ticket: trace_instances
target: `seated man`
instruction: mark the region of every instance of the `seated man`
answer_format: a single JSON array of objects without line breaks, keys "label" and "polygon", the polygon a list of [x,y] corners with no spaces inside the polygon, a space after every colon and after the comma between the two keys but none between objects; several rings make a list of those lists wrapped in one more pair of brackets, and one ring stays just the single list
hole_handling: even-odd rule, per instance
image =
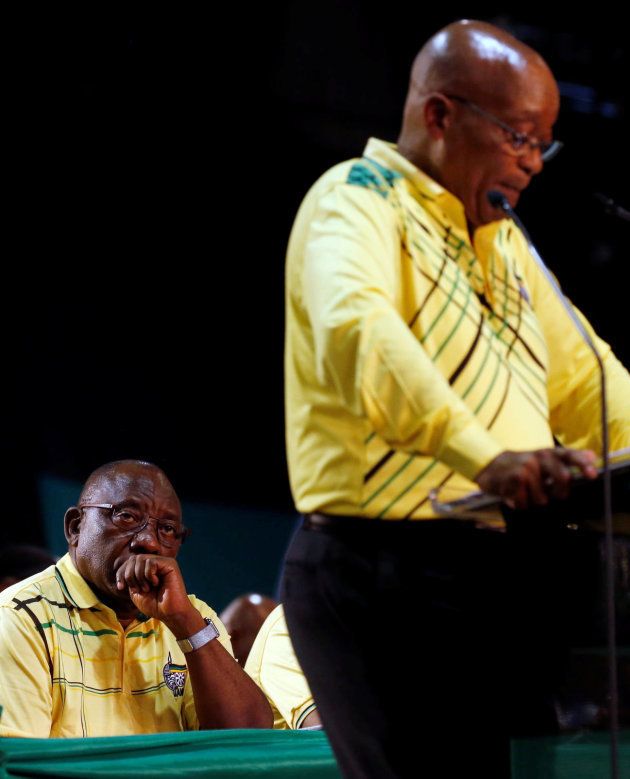
[{"label": "seated man", "polygon": [[265,621],[252,646],[245,668],[247,672],[263,691],[271,705],[274,717],[274,729],[299,729],[320,726],[321,722],[308,684],[295,655],[287,629],[282,605],[278,605],[271,613]]},{"label": "seated man", "polygon": [[255,593],[250,593],[238,597],[231,601],[220,614],[220,619],[229,634],[234,655],[242,667],[244,667],[253,644],[265,620],[278,604],[273,598]]},{"label": "seated man", "polygon": [[103,465],[88,478],[77,505],[68,509],[65,516],[65,532],[70,551],[54,565],[0,593],[0,680],[0,736],[63,737],[124,735],[206,728],[271,727],[272,715],[262,693],[232,658],[229,637],[213,610],[204,602],[188,595],[175,557],[187,532],[182,522],[180,501],[165,474],[153,464],[129,460]]}]

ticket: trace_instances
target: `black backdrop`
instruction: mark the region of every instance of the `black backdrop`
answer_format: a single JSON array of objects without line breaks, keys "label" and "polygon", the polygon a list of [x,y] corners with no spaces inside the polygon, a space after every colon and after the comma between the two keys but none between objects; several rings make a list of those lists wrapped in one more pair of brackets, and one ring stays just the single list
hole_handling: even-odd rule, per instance
[{"label": "black backdrop", "polygon": [[282,405],[283,256],[293,215],[308,186],[328,165],[360,153],[368,135],[396,138],[410,63],[420,44],[438,27],[462,15],[498,21],[544,53],[562,84],[563,109],[556,133],[567,146],[524,196],[519,210],[553,271],[628,366],[630,357],[624,313],[630,302],[625,281],[629,228],[599,211],[591,193],[601,190],[628,206],[627,48],[625,27],[610,14],[556,17],[500,13],[489,4],[428,13],[417,5],[321,0],[317,3],[282,2],[189,12],[130,5],[78,11],[27,11],[6,24],[5,187],[3,317],[4,388],[2,445],[5,512],[11,540],[40,540],[36,478],[43,471],[80,480],[95,466],[118,457],[146,457],[163,466],[184,498],[288,510],[291,504],[286,475]]}]

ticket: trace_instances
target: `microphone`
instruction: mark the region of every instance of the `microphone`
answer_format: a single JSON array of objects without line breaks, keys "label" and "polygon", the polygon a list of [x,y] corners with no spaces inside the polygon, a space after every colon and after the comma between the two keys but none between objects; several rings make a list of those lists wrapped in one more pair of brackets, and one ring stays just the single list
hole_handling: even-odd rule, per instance
[{"label": "microphone", "polygon": [[610,716],[612,765],[616,765],[618,728],[618,702],[615,611],[614,592],[614,556],[613,539],[611,474],[609,452],[608,419],[606,396],[606,380],[603,362],[591,337],[535,247],[527,230],[503,193],[495,190],[489,190],[487,194],[487,199],[491,206],[502,211],[515,222],[525,237],[531,254],[539,268],[549,283],[576,328],[592,352],[598,365],[600,376],[602,452],[603,466],[602,471],[603,481],[606,562],[606,600],[608,628],[607,642],[608,646],[610,699]]},{"label": "microphone", "polygon": [[511,211],[511,208],[507,199],[501,192],[494,190],[490,190],[487,194],[487,198],[489,202],[493,207],[497,208],[501,208],[507,212]]}]

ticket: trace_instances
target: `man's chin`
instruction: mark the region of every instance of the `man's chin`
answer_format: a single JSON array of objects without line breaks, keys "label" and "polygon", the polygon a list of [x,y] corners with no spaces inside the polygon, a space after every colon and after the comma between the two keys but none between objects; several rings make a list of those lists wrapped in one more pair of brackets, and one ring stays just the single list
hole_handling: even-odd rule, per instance
[{"label": "man's chin", "polygon": [[482,213],[478,219],[476,224],[469,220],[470,228],[471,226],[473,232],[477,229],[483,227],[492,223],[500,221],[506,218],[504,212],[493,209],[492,210],[488,209]]},{"label": "man's chin", "polygon": [[[509,217],[501,207],[493,207],[488,203],[483,209],[479,226],[500,221]],[[515,207],[518,201],[518,195],[515,197],[506,197],[511,208]]]},{"label": "man's chin", "polygon": [[134,607],[129,595],[128,589],[118,590],[115,580],[114,583],[108,582],[105,590],[98,589],[92,585],[96,595],[105,604],[112,608],[116,611],[120,610],[133,609]]}]

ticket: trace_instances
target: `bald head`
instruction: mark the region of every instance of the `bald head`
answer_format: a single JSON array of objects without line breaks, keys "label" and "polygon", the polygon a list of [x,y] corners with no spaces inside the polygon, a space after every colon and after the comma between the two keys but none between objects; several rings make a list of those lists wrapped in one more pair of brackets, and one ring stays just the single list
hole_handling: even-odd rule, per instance
[{"label": "bald head", "polygon": [[466,95],[469,99],[477,101],[494,100],[497,90],[523,89],[530,87],[529,80],[532,70],[545,71],[553,82],[553,77],[547,65],[539,54],[506,32],[490,24],[475,21],[463,20],[449,25],[430,38],[417,55],[412,68],[409,97],[423,96],[433,91]]},{"label": "bald head", "polygon": [[264,621],[274,608],[278,605],[276,601],[266,596],[255,593],[250,593],[234,599],[219,616],[229,633],[235,656],[243,667],[244,666],[254,641]]},{"label": "bald head", "polygon": [[[462,201],[469,225],[473,228],[502,216],[486,208],[488,187],[511,192],[512,207],[533,176],[543,168],[538,150],[531,153],[529,144],[516,163],[502,157],[510,154],[509,139],[501,123],[539,142],[549,140],[559,107],[559,92],[553,75],[540,55],[505,31],[487,23],[463,20],[449,25],[432,36],[419,52],[413,64],[398,147],[401,153]],[[478,185],[486,189],[471,190]]]},{"label": "bald head", "polygon": [[111,462],[101,466],[91,473],[83,487],[79,501],[80,505],[96,501],[104,490],[111,487],[124,484],[137,479],[147,479],[166,490],[170,490],[175,494],[173,487],[165,474],[158,466],[145,461],[128,459]]}]

